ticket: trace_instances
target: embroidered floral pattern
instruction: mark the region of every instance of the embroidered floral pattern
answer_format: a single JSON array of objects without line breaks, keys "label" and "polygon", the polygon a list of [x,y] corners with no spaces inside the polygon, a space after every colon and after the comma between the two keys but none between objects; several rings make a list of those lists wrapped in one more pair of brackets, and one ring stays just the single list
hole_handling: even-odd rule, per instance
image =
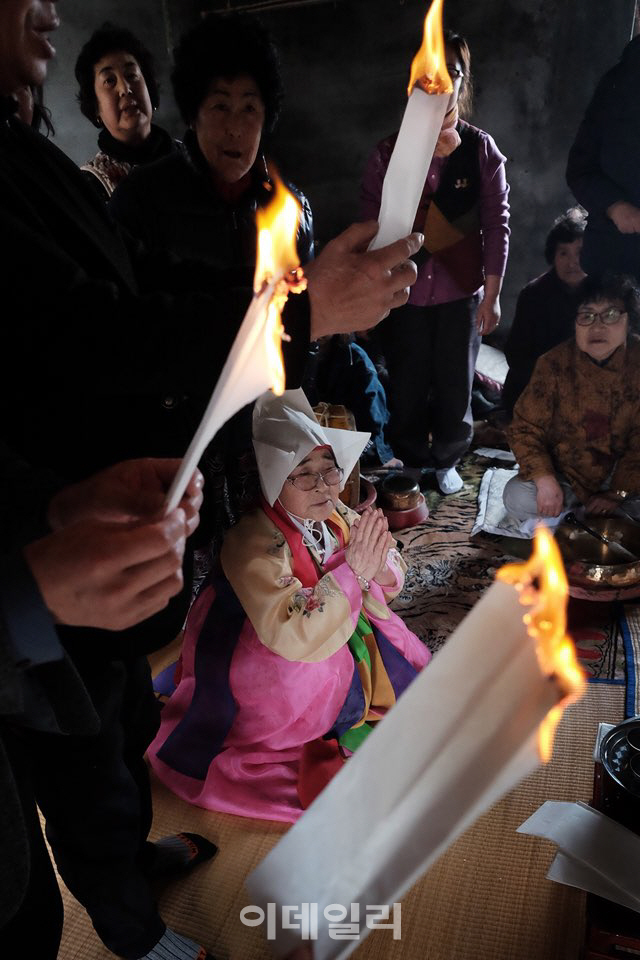
[{"label": "embroidered floral pattern", "polygon": [[291,585],[296,579],[292,576],[283,576],[277,579],[277,585],[281,587],[286,587]]},{"label": "embroidered floral pattern", "polygon": [[289,613],[299,613],[308,617],[315,611],[322,613],[328,599],[340,596],[341,592],[333,586],[329,577],[323,577],[313,588],[307,587],[301,587],[291,598],[289,604]]}]

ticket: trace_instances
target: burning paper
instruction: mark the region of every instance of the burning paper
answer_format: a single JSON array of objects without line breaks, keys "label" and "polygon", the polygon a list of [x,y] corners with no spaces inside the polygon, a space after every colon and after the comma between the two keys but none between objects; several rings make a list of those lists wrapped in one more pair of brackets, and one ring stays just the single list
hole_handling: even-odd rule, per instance
[{"label": "burning paper", "polygon": [[[546,529],[536,533],[534,555],[528,564],[504,567],[489,590],[344,768],[247,880],[252,904],[263,909],[301,903],[318,905],[318,930],[302,932],[302,939],[313,939],[314,960],[347,957],[369,932],[361,927],[359,941],[334,940],[323,918],[325,909],[334,904],[384,905],[396,902],[468,825],[549,755],[554,727],[563,706],[581,694],[584,680],[565,630],[567,584],[558,550]],[[299,944],[299,935],[288,929],[276,929],[275,955],[284,956]]]},{"label": "burning paper", "polygon": [[231,349],[205,412],[167,496],[166,513],[179,504],[188,483],[205,449],[217,432],[235,413],[269,389],[280,395],[286,387],[281,344],[284,331],[281,321],[281,313],[290,291],[301,292],[306,286],[295,248],[300,210],[298,202],[278,178],[274,177],[275,190],[273,198],[265,209],[257,211],[258,251],[254,283],[254,295]]},{"label": "burning paper", "polygon": [[442,30],[442,12],[443,0],[434,0],[425,20],[423,43],[412,64],[408,93],[408,102],[383,184],[379,217],[379,230],[371,245],[371,249],[377,249],[412,233],[420,199],[453,88],[446,66],[446,54]]}]

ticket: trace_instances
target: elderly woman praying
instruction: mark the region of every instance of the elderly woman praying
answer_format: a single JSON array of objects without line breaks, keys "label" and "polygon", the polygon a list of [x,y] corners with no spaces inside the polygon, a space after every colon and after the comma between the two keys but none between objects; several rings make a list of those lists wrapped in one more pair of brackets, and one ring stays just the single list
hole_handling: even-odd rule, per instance
[{"label": "elderly woman praying", "polygon": [[[509,515],[521,522],[538,518],[554,518],[582,503],[588,513],[613,513],[623,500],[634,500],[640,492],[640,342],[635,334],[640,318],[639,294],[630,278],[610,275],[602,279],[588,278],[579,292],[574,337],[550,350],[537,361],[531,380],[517,402],[508,436],[521,471],[505,486],[504,503]],[[635,511],[635,502],[624,506]]]},{"label": "elderly woman praying", "polygon": [[403,585],[405,568],[380,511],[368,510],[361,517],[341,503],[338,495],[369,436],[363,433],[319,427],[301,389],[277,398],[268,393],[257,403],[252,424],[262,491],[261,505],[228,533],[221,556],[225,579],[211,580],[196,600],[187,622],[180,683],[162,711],[162,725],[150,752],[152,765],[161,779],[182,798],[201,806],[230,813],[293,822],[431,658],[428,649],[387,606]]}]

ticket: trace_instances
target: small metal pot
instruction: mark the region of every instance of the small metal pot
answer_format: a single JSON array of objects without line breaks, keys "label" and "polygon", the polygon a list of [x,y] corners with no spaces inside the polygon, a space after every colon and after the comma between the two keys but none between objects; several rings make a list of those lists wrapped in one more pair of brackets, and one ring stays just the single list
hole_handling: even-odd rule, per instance
[{"label": "small metal pot", "polygon": [[[592,587],[605,586],[618,588],[631,586],[640,583],[640,560],[633,562],[620,562],[618,555],[607,546],[582,529],[565,524],[561,524],[556,531],[556,540],[564,560],[569,582],[581,586]],[[596,531],[621,544],[640,558],[640,525],[619,517],[588,517],[588,524]]]},{"label": "small metal pot", "polygon": [[640,717],[636,716],[621,723],[611,729],[602,739],[599,758],[603,768],[602,793],[602,812],[638,834],[640,827],[640,753],[637,748],[637,739],[640,734]]},{"label": "small metal pot", "polygon": [[418,483],[411,477],[403,473],[391,474],[383,480],[381,486],[381,498],[384,506],[393,510],[403,510],[410,509],[416,506],[420,499],[420,488]]}]

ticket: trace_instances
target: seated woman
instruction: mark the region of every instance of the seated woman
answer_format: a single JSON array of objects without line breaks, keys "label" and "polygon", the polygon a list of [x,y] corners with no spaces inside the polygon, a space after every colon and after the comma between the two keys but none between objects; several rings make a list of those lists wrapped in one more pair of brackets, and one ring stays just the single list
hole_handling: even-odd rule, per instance
[{"label": "seated woman", "polygon": [[538,360],[531,380],[517,402],[508,436],[521,471],[505,486],[504,501],[507,512],[518,521],[556,517],[582,503],[589,513],[613,513],[622,500],[640,494],[640,342],[635,334],[640,320],[639,294],[629,277],[609,276],[602,279],[588,278],[581,288],[574,328],[574,338],[551,349]]},{"label": "seated woman", "polygon": [[98,139],[99,152],[81,168],[89,182],[106,202],[119,184],[135,166],[147,164],[175,151],[176,145],[169,133],[152,123],[153,112],[159,105],[159,96],[151,54],[131,31],[106,23],[94,32],[79,54],[75,67],[75,74],[79,87],[77,98],[82,112],[100,131]]},{"label": "seated woman", "polygon": [[387,602],[401,590],[406,567],[396,550],[381,511],[367,511],[361,518],[339,501],[339,492],[369,435],[319,426],[301,389],[276,397],[266,393],[255,406],[254,441],[263,495],[259,509],[243,518],[228,534],[221,553],[225,578],[209,583],[198,596],[188,617],[182,659],[182,674],[175,692],[163,708],[161,728],[150,750],[150,760],[160,779],[183,799],[210,809],[273,820],[294,821],[340,766],[344,755],[352,753],[430,658],[430,652],[389,608]]},{"label": "seated woman", "polygon": [[519,294],[512,326],[505,345],[505,354],[510,368],[502,392],[501,407],[509,421],[512,417],[514,405],[529,381],[538,358],[560,343],[572,337],[580,285],[586,276],[580,265],[580,257],[586,221],[583,209],[575,206],[557,219],[546,239],[544,254],[550,269],[526,285]]}]

